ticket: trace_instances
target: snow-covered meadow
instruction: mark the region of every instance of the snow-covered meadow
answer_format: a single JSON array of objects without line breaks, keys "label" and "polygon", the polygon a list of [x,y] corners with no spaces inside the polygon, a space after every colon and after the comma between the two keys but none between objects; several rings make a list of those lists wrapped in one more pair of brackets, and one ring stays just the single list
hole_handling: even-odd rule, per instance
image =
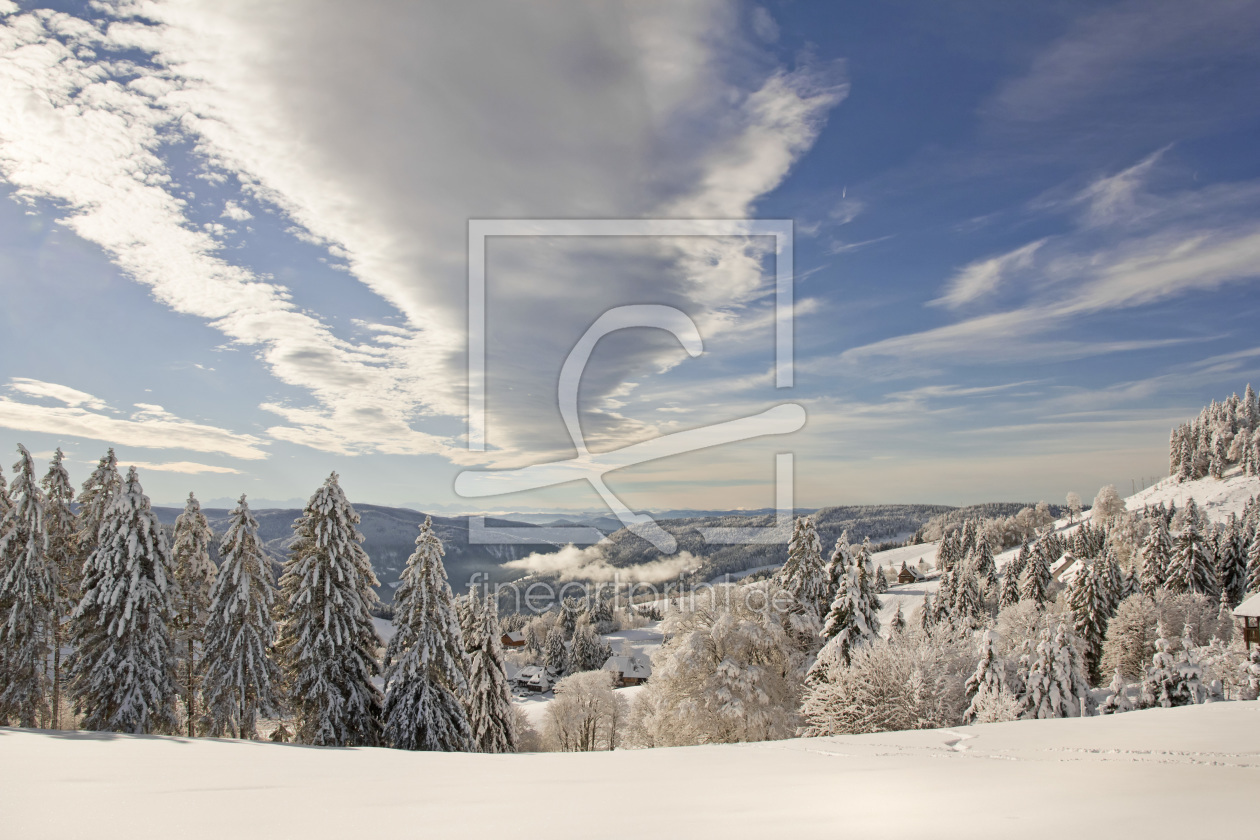
[{"label": "snow-covered meadow", "polygon": [[27,840],[262,837],[312,840],[380,835],[468,838],[507,836],[589,837],[621,832],[697,838],[837,837],[922,838],[984,837],[1057,838],[1087,832],[1092,836],[1199,837],[1246,836],[1254,831],[1254,789],[1260,774],[1260,702],[1230,702],[1090,718],[1025,721],[936,730],[634,751],[492,755],[322,748],[240,741],[0,729],[0,804],[5,836]]}]

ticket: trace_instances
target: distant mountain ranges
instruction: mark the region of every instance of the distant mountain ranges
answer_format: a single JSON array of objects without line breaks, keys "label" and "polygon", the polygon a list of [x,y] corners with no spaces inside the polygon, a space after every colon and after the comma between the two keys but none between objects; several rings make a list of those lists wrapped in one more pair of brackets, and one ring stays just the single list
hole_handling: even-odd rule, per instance
[{"label": "distant mountain ranges", "polygon": [[[699,534],[700,527],[764,527],[774,523],[773,509],[730,511],[679,510],[653,514],[678,543],[679,548],[704,559],[701,568],[692,573],[696,579],[705,580],[783,561],[785,549],[782,545],[708,545]],[[905,540],[932,517],[946,512],[975,510],[987,516],[1013,515],[1026,503],[991,503],[964,508],[939,505],[881,505],[845,506],[796,511],[800,515],[814,513],[826,555],[844,530],[855,543],[869,537],[872,541]],[[522,572],[505,569],[502,564],[535,553],[551,553],[563,547],[556,543],[470,544],[468,516],[433,516],[433,524],[447,551],[444,560],[453,590],[466,591],[472,574],[483,573],[494,583],[519,578]],[[356,503],[365,548],[381,583],[380,596],[388,604],[414,545],[415,537],[427,514],[411,509]],[[601,548],[608,564],[623,568],[659,560],[663,555],[644,539],[625,530],[614,516],[584,513],[561,515],[532,513],[487,517],[486,525],[493,528],[569,525],[586,525],[608,535]],[[292,523],[302,515],[299,507],[253,509],[260,526],[260,535],[278,570],[293,539]],[[231,509],[223,507],[202,508],[217,536],[224,534]],[[182,507],[154,506],[162,524],[172,528]]]}]

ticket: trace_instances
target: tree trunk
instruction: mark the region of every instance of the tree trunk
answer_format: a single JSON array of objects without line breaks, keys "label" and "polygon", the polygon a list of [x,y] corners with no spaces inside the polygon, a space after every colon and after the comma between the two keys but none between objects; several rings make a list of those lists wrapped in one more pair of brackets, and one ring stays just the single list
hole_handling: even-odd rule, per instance
[{"label": "tree trunk", "polygon": [[188,641],[187,669],[186,676],[186,697],[187,731],[188,738],[195,737],[196,704],[194,680],[194,669],[195,643],[190,634]]}]

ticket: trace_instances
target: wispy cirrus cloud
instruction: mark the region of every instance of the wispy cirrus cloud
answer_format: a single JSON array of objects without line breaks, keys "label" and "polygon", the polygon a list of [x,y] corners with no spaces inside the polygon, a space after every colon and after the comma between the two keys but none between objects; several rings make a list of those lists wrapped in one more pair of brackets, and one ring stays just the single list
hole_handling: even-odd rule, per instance
[{"label": "wispy cirrus cloud", "polygon": [[104,400],[72,388],[30,379],[15,379],[9,387],[25,396],[62,403],[52,406],[0,397],[0,427],[21,431],[80,437],[125,446],[159,449],[181,449],[196,452],[220,454],[244,460],[267,459],[266,441],[254,436],[180,418],[155,404],[136,404],[129,415],[111,409]]}]

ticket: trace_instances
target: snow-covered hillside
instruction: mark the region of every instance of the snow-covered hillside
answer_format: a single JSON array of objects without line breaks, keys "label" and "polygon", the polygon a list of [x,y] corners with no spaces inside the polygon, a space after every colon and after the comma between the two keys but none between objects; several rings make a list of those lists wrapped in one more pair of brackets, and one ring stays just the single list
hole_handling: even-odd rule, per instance
[{"label": "snow-covered hillside", "polygon": [[1185,837],[1249,836],[1254,830],[1252,796],[1260,768],[1260,702],[1231,702],[1081,719],[1040,720],[936,730],[744,744],[633,751],[504,755],[420,753],[383,749],[337,749],[245,742],[0,729],[0,808],[5,836],[27,840],[62,838],[338,838],[373,836],[496,837],[543,835],[560,839],[622,832],[661,837],[718,838],[817,837],[944,838],[979,837],[1060,838],[1086,831],[1092,836]]}]

